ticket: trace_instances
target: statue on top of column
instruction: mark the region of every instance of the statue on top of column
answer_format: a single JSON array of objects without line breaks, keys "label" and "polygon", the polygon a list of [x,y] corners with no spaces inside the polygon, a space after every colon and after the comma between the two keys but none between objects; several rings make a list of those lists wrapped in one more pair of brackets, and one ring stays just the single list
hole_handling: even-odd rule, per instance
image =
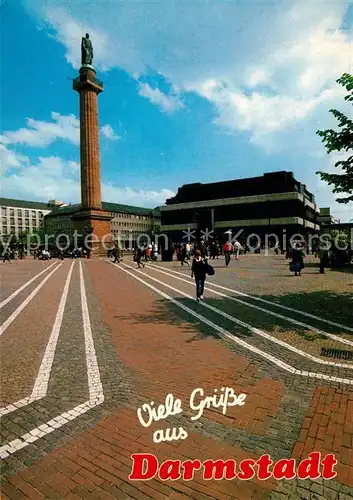
[{"label": "statue on top of column", "polygon": [[93,57],[93,48],[91,40],[89,39],[89,35],[90,34],[86,33],[85,37],[82,37],[81,46],[81,64],[84,65],[92,65]]}]

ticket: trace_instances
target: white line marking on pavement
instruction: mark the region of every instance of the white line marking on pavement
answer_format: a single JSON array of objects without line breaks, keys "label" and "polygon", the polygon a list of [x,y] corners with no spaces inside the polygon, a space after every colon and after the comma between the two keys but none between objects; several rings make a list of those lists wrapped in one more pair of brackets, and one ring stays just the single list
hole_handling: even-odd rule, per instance
[{"label": "white line marking on pavement", "polygon": [[81,260],[79,264],[80,276],[81,302],[84,333],[86,358],[89,393],[89,400],[91,404],[101,404],[104,400],[104,396],[96,354],[94,344],[91,327],[86,294]]},{"label": "white line marking on pavement", "polygon": [[89,314],[81,262],[79,263],[82,312],[84,327],[87,367],[89,388],[89,400],[65,412],[43,424],[35,428],[18,438],[0,447],[0,459],[5,459],[19,450],[31,444],[66,424],[66,423],[75,419],[104,402],[104,396],[96,357],[91,329]]},{"label": "white line marking on pavement", "polygon": [[15,297],[28,286],[40,276],[44,273],[46,272],[58,262],[54,262],[49,266],[36,275],[31,279],[14,292],[8,297],[0,303],[0,309],[2,308]]},{"label": "white line marking on pavement", "polygon": [[3,416],[42,398],[46,396],[51,371],[58,339],[61,327],[63,316],[68,294],[69,286],[75,261],[71,265],[66,280],[55,320],[46,348],[31,395],[30,396],[1,408],[0,409],[0,416]]},{"label": "white line marking on pavement", "polygon": [[[258,301],[268,304],[272,306],[280,308],[293,312],[297,314],[306,316],[319,321],[324,322],[333,326],[337,327],[353,332],[353,328],[329,320],[322,317],[319,317],[307,312],[293,308],[280,304],[255,296],[244,293],[237,290],[225,287],[217,284],[210,281],[209,284],[210,285],[233,293],[239,295]],[[185,276],[185,274],[171,269],[169,271],[180,275]]]},{"label": "white line marking on pavement", "polygon": [[30,397],[31,401],[39,399],[45,396],[47,392],[49,380],[53,363],[55,353],[58,339],[62,323],[65,308],[72,274],[75,261],[73,261],[70,267],[66,280],[62,294],[54,324],[50,336],[34,386],[32,393]]},{"label": "white line marking on pavement", "polygon": [[215,323],[202,316],[165,293],[124,268],[127,267],[143,275],[144,273],[124,264],[123,266],[112,263],[110,263],[140,282],[161,296],[187,312],[212,328],[218,332],[222,338],[226,338],[248,350],[255,353],[264,358],[293,375],[297,375],[324,380],[346,384],[353,385],[353,379],[348,379],[339,377],[331,376],[325,374],[296,369],[292,366],[240,339],[235,336]]},{"label": "white line marking on pavement", "polygon": [[45,423],[37,427],[18,438],[0,447],[0,459],[4,459],[21,449],[29,445],[66,424],[66,423],[75,419],[101,403],[102,401],[93,404],[89,401],[76,406],[72,409],[65,412]]},{"label": "white line marking on pavement", "polygon": [[0,327],[0,335],[2,335],[9,326],[17,317],[21,312],[33,298],[44,285],[53,274],[59,269],[62,264],[61,262],[60,264],[53,269],[41,282],[32,292],[22,303],[10,316]]},{"label": "white line marking on pavement", "polygon": [[[323,365],[334,366],[341,368],[353,369],[353,365],[333,362],[320,359],[297,348],[268,334],[262,330],[252,326],[235,317],[230,315],[219,309],[204,302],[200,302],[201,305],[223,316],[231,321],[244,327],[252,332],[284,347],[299,355]],[[189,298],[193,298],[191,296],[173,287],[150,276],[145,274],[147,276],[151,279]],[[159,269],[158,271],[172,278],[177,279],[191,285],[195,286],[193,282],[172,275]],[[205,287],[205,290],[209,290],[218,295],[228,298],[232,298],[220,292]],[[158,270],[155,267],[154,270]]]},{"label": "white line marking on pavement", "polygon": [[[211,288],[205,287],[205,289],[220,296],[239,303],[252,308],[277,317],[285,320],[313,331],[325,337],[328,337],[341,343],[353,346],[353,342],[351,341],[337,336],[332,333],[328,333],[315,327],[284,315],[277,313],[256,305],[237,298],[217,291]],[[171,278],[173,278],[182,281],[191,285],[192,283],[188,280],[179,277],[162,270],[155,267],[149,267],[155,271],[165,274]]]},{"label": "white line marking on pavement", "polygon": [[30,400],[30,399],[29,395],[28,397],[22,399],[14,403],[12,403],[4,407],[0,408],[0,416],[2,416],[17,410],[18,409],[25,406],[29,404]]}]

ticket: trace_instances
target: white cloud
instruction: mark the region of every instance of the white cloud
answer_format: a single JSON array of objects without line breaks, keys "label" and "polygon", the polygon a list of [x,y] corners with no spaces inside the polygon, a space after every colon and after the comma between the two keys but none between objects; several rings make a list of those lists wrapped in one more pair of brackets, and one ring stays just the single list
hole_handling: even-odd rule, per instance
[{"label": "white cloud", "polygon": [[[75,203],[80,202],[80,185],[79,181],[80,169],[80,164],[72,160],[67,161],[57,156],[39,157],[35,163],[31,163],[28,158],[11,151],[3,145],[0,145],[0,159],[6,173],[2,176],[1,189],[1,195],[5,197],[35,200],[61,199],[65,197],[63,201]],[[102,199],[106,201],[132,205],[152,207],[165,203],[165,199],[174,195],[170,189],[162,189],[158,191],[150,190],[138,190],[128,187],[123,187],[110,183],[102,183]]]},{"label": "white cloud", "polygon": [[20,165],[18,168],[2,178],[1,186],[2,196],[23,199],[40,199],[47,200],[55,198],[61,198],[63,194],[69,199],[78,193],[77,173],[72,170],[72,162],[67,162],[56,156],[49,157],[39,157],[37,163],[22,162],[20,157],[17,157]]},{"label": "white cloud", "polygon": [[80,164],[78,162],[74,161],[68,161],[67,163],[69,168],[73,170],[74,171],[78,171],[76,170],[80,169]]},{"label": "white cloud", "polygon": [[31,118],[27,118],[27,128],[21,128],[15,131],[5,131],[1,137],[0,140],[3,144],[23,144],[27,146],[38,147],[45,147],[57,140],[67,140],[75,144],[79,144],[79,120],[73,115],[64,116],[56,112],[52,112],[51,117],[53,121],[49,122],[37,120]]},{"label": "white cloud", "polygon": [[[278,136],[274,138],[273,133],[277,132],[283,135],[288,129],[290,134],[293,134],[292,126],[309,118],[320,106],[324,102],[327,108],[335,104],[338,97],[343,101],[344,91],[340,86],[323,90],[316,95],[306,98],[302,96],[294,97],[282,94],[268,95],[255,91],[247,93],[239,88],[232,87],[230,82],[220,82],[213,80],[201,85],[195,90],[214,104],[218,111],[218,116],[215,120],[216,123],[234,131],[246,131],[250,133],[252,142],[262,146],[270,152],[276,151],[282,145],[277,143]],[[315,139],[315,128],[312,132],[313,142]],[[318,122],[313,122],[315,126],[319,126]],[[324,111],[328,114],[326,107]],[[304,126],[308,125],[304,121]]]},{"label": "white cloud", "polygon": [[[101,71],[119,67],[127,71],[137,79],[144,78],[151,71],[163,75],[172,86],[179,99],[183,92],[195,92],[213,105],[215,112],[214,122],[227,133],[241,133],[267,153],[276,153],[284,150],[293,157],[298,154],[298,167],[294,173],[321,197],[322,203],[334,199],[330,188],[319,180],[315,173],[319,158],[324,164],[325,150],[315,130],[335,127],[336,123],[328,111],[332,106],[345,112],[352,109],[342,98],[342,88],[334,82],[344,72],[352,72],[352,34],[341,30],[342,20],[351,1],[313,2],[267,2],[265,6],[263,2],[159,2],[110,2],[108,8],[106,2],[71,2],[58,9],[57,3],[44,3],[40,0],[26,0],[30,8],[65,48],[67,61],[77,69],[80,64],[80,38],[86,31],[90,33],[94,48],[94,65]],[[160,90],[146,87],[145,91],[159,107],[164,95]],[[310,158],[301,167],[304,152]],[[340,213],[348,208],[335,204]],[[312,172],[309,172],[311,158],[313,162]],[[330,157],[331,172],[334,163]]]},{"label": "white cloud", "polygon": [[150,100],[153,104],[157,105],[161,110],[167,113],[171,113],[185,106],[184,105],[177,94],[166,95],[158,88],[152,88],[149,84],[145,83],[139,83],[139,95],[145,97]]},{"label": "white cloud", "polygon": [[[306,135],[315,134],[317,128],[325,128],[332,122],[328,112],[329,108],[336,107],[349,112],[349,105],[343,101],[345,90],[334,81],[343,73],[352,71],[352,55],[353,47],[350,38],[339,30],[342,19],[342,10],[343,4],[334,9],[330,6],[323,5],[321,12],[312,11],[312,6],[301,6],[296,5],[283,17],[284,27],[291,20],[292,24],[287,33],[283,32],[283,41],[264,58],[262,63],[245,78],[243,85],[234,85],[233,80],[223,80],[215,78],[209,81],[204,81],[195,86],[194,90],[207,99],[215,106],[218,116],[214,122],[233,131],[248,131],[251,142],[258,144],[270,152],[292,147],[294,131],[297,140],[306,145]],[[311,14],[318,16],[316,26],[309,22]],[[250,93],[243,87],[247,85],[255,89]],[[260,90],[256,92],[256,86],[262,86]],[[296,37],[294,27],[298,30]],[[246,68],[245,75],[250,72]]]},{"label": "white cloud", "polygon": [[120,139],[120,136],[116,135],[111,125],[107,124],[108,125],[103,125],[100,129],[101,134],[105,137],[111,140],[115,140],[113,141]]},{"label": "white cloud", "polygon": [[291,43],[283,46],[275,51],[268,59],[267,64],[274,71],[278,71],[284,67],[294,67],[297,77],[293,81],[287,82],[289,89],[295,92],[312,93],[316,92],[325,86],[330,85],[344,72],[350,71],[352,64],[352,45],[349,37],[341,31],[339,29],[341,22],[340,18],[333,20],[328,17],[321,22],[317,27]]},{"label": "white cloud", "polygon": [[49,6],[41,4],[40,9],[44,16],[45,24],[56,28],[56,33],[50,35],[63,44],[67,48],[66,57],[67,61],[76,69],[79,69],[81,65],[81,52],[80,54],[81,39],[85,32],[89,32],[91,37],[94,41],[94,56],[99,63],[98,68],[104,71],[109,70],[110,65],[109,58],[105,63],[109,40],[108,36],[104,34],[104,30],[98,31],[92,28],[96,23],[93,21],[92,23],[88,22],[82,23],[73,19],[65,9],[49,4]]},{"label": "white cloud", "polygon": [[262,68],[258,68],[252,72],[248,80],[248,85],[251,87],[255,87],[259,85],[267,84],[271,82],[271,75],[267,69]]},{"label": "white cloud", "polygon": [[[76,4],[72,2],[59,9],[55,3],[44,4],[35,0],[27,0],[31,8],[51,29],[66,48],[66,58],[76,69],[79,65],[80,38],[87,29],[90,33],[95,49],[95,63],[99,69],[123,68],[132,75],[146,75],[149,68],[163,76],[182,91],[193,90],[212,103],[218,115],[217,124],[231,131],[246,130],[254,143],[271,151],[273,143],[287,148],[292,146],[293,127],[297,127],[297,137],[309,135],[320,119],[324,121],[323,110],[327,113],[328,105],[340,106],[341,98],[335,90],[335,81],[343,72],[352,70],[352,52],[351,37],[340,30],[343,17],[350,3],[346,0],[338,2],[269,2],[264,9],[263,2],[238,2],[210,3],[177,1],[172,3],[151,2],[115,2],[108,5],[103,2]],[[179,98],[172,100],[158,89],[144,86],[139,91],[166,112],[179,106]],[[227,91],[204,93],[201,89],[211,80],[226,83]],[[259,127],[268,131],[259,141]],[[247,87],[253,88],[253,94],[249,96]],[[244,107],[250,114],[249,118],[244,115]],[[288,135],[282,132],[288,128]]]},{"label": "white cloud", "polygon": [[168,189],[162,189],[158,191],[150,190],[137,190],[130,187],[119,187],[115,185],[102,183],[102,199],[106,201],[139,206],[146,206],[153,207],[164,204],[166,199],[175,195],[175,193]]},{"label": "white cloud", "polygon": [[0,143],[0,173],[5,173],[11,169],[18,168],[29,161],[28,157],[18,154],[13,151],[8,149],[5,145]]},{"label": "white cloud", "polygon": [[[4,145],[12,145],[21,144],[30,147],[44,147],[48,146],[54,142],[60,140],[66,140],[76,145],[80,144],[80,121],[74,114],[66,115],[62,115],[56,112],[51,112],[52,122],[36,120],[32,118],[27,118],[27,127],[19,129],[15,131],[5,131],[0,137],[0,142]],[[100,131],[102,135],[111,140],[117,140],[119,137],[114,132],[113,128],[108,124],[101,127]]]}]

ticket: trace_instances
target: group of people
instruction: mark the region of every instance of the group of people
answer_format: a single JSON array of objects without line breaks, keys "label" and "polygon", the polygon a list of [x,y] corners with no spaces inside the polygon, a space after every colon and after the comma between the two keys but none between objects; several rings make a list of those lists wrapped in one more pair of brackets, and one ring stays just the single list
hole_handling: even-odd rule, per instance
[{"label": "group of people", "polygon": [[194,242],[193,246],[190,242],[183,244],[176,244],[174,248],[176,259],[181,262],[181,266],[190,265],[189,261],[196,255],[196,251],[199,250],[202,258],[217,260],[220,255],[224,255],[226,268],[229,266],[231,259],[231,255],[235,255],[235,260],[238,260],[241,249],[246,253],[247,249],[236,240],[232,242],[228,241],[222,245],[217,242],[207,243],[202,241],[198,244]]},{"label": "group of people", "polygon": [[[197,245],[191,246],[189,243],[178,247],[180,250],[178,254],[183,265],[186,261],[190,265],[187,261],[193,258],[191,268],[191,275],[192,279],[195,279],[196,289],[196,299],[198,302],[204,298],[204,286],[207,274],[214,274],[214,270],[208,263],[208,253],[204,245]],[[144,247],[137,246],[133,253],[133,260],[137,265],[137,269],[144,268],[147,261],[157,260],[158,256],[158,249],[157,245],[148,245]],[[113,263],[120,263],[123,258],[123,251],[118,245],[109,252],[108,256],[113,258]]]},{"label": "group of people", "polygon": [[[191,268],[191,278],[195,279],[196,289],[196,298],[197,302],[204,299],[204,286],[207,274],[214,274],[213,268],[208,264],[207,253],[202,245],[196,245],[192,247],[189,243],[181,247],[180,258],[182,265],[186,262],[189,266],[190,265],[188,261],[193,257]],[[137,247],[134,254],[134,260],[138,266],[137,268],[145,267],[145,263],[141,260],[145,257],[145,261],[149,261],[148,253],[144,252],[144,249]]]},{"label": "group of people", "polygon": [[[86,249],[79,247],[81,248],[76,248],[69,250],[68,255],[70,259],[84,258],[88,258],[88,253]],[[34,259],[43,260],[49,260],[53,257],[49,250],[45,249],[37,249],[33,251],[33,255]],[[59,260],[64,260],[64,252],[62,248],[58,248],[54,255],[56,255]]]},{"label": "group of people", "polygon": [[[144,247],[137,247],[134,252],[134,260],[137,264],[139,269],[141,266],[145,267],[145,262],[158,260],[158,247],[156,243],[155,244],[151,244],[147,245]],[[145,261],[144,263],[143,260]]]},{"label": "group of people", "polygon": [[25,257],[25,253],[23,249],[21,247],[18,251],[17,249],[6,248],[1,251],[0,250],[1,259],[3,260],[3,264],[5,262],[10,262],[11,264],[11,260],[24,259]]},{"label": "group of people", "polygon": [[[20,257],[22,259],[24,258],[24,254],[20,255],[18,251],[14,250],[7,249],[2,253],[2,258],[3,262],[10,262],[11,264],[11,260],[16,260]],[[51,256],[49,251],[45,249],[41,250],[38,249],[33,252],[34,259],[43,260],[50,260]]]},{"label": "group of people", "polygon": [[[306,248],[305,244],[301,243],[297,243],[290,246],[286,253],[286,259],[290,259],[290,269],[294,274],[296,276],[301,276],[301,270],[305,267],[304,262],[305,252]],[[316,248],[314,256],[320,259],[319,270],[320,275],[325,273],[325,268],[329,266],[330,260],[330,251],[326,248]]]},{"label": "group of people", "polygon": [[[137,264],[138,268],[145,267],[145,263],[149,261],[158,261],[158,246],[155,244],[151,244],[141,247],[137,246],[133,251],[133,259]],[[109,251],[108,256],[114,258],[113,263],[120,263],[123,258],[123,251],[117,244],[113,249]]]},{"label": "group of people", "polygon": [[[89,256],[88,252],[85,248],[79,247],[80,248],[75,248],[70,251],[69,254],[70,259],[85,258],[89,258]],[[61,258],[60,255],[60,250],[59,253],[59,258]]]}]

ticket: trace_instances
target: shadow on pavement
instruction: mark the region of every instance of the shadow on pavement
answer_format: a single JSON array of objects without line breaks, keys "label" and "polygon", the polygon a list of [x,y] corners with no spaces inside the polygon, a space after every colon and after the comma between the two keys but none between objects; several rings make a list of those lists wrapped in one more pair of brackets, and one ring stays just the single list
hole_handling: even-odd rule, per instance
[{"label": "shadow on pavement", "polygon": [[[327,324],[309,317],[246,298],[240,297],[244,302],[255,305],[301,322],[307,324],[307,328],[247,306],[226,298],[208,298],[206,294],[205,303],[230,315],[256,328],[262,329],[266,332],[295,332],[306,340],[311,341],[328,338],[310,329],[310,326],[338,335],[342,334],[353,335],[345,329]],[[330,291],[316,291],[307,293],[294,293],[281,296],[265,295],[259,297],[268,301],[303,311],[349,327],[353,326],[353,294],[340,294]],[[170,302],[164,300],[160,302],[161,312],[157,321],[176,324],[178,322],[185,328],[187,323],[198,329],[200,334],[192,340],[208,336],[219,338],[217,334],[212,327],[197,319]],[[221,315],[189,299],[179,298],[177,302],[200,314],[208,320],[244,339],[255,334],[250,330],[235,323]],[[147,318],[147,320],[153,322],[153,318]]]},{"label": "shadow on pavement", "polygon": [[[353,326],[353,294],[349,293],[338,293],[328,290],[305,292],[300,292],[285,294],[280,296],[270,295],[262,295],[260,298],[288,307],[300,310],[319,317],[325,319],[351,327]],[[298,319],[305,323],[311,324],[315,326],[321,325],[321,329],[338,333],[346,331],[338,327],[334,327],[308,317],[279,308],[270,306],[266,304],[261,304],[265,308],[269,308],[284,315]]]},{"label": "shadow on pavement", "polygon": [[[257,296],[271,302],[307,312],[316,316],[351,327],[353,323],[353,294],[345,293],[340,294],[330,291],[317,291],[308,293],[300,292],[280,296],[274,295]],[[278,333],[294,332],[306,340],[311,341],[328,338],[310,329],[285,320],[227,298],[208,298],[206,290],[205,303],[254,327],[269,333],[276,331]],[[115,316],[116,319],[131,321],[132,330],[136,324],[149,323],[153,330],[153,325],[162,324],[181,327],[185,333],[194,333],[195,329],[199,332],[185,342],[191,342],[208,337],[219,339],[217,331],[212,327],[166,299],[162,299],[157,301],[157,306],[147,313],[128,316]],[[180,304],[197,313],[211,322],[245,340],[255,335],[252,331],[211,310],[194,300],[181,297],[176,299]],[[244,297],[234,296],[245,302],[299,321],[313,327],[338,335],[342,333],[353,335],[343,328],[336,327],[303,315]]]}]

